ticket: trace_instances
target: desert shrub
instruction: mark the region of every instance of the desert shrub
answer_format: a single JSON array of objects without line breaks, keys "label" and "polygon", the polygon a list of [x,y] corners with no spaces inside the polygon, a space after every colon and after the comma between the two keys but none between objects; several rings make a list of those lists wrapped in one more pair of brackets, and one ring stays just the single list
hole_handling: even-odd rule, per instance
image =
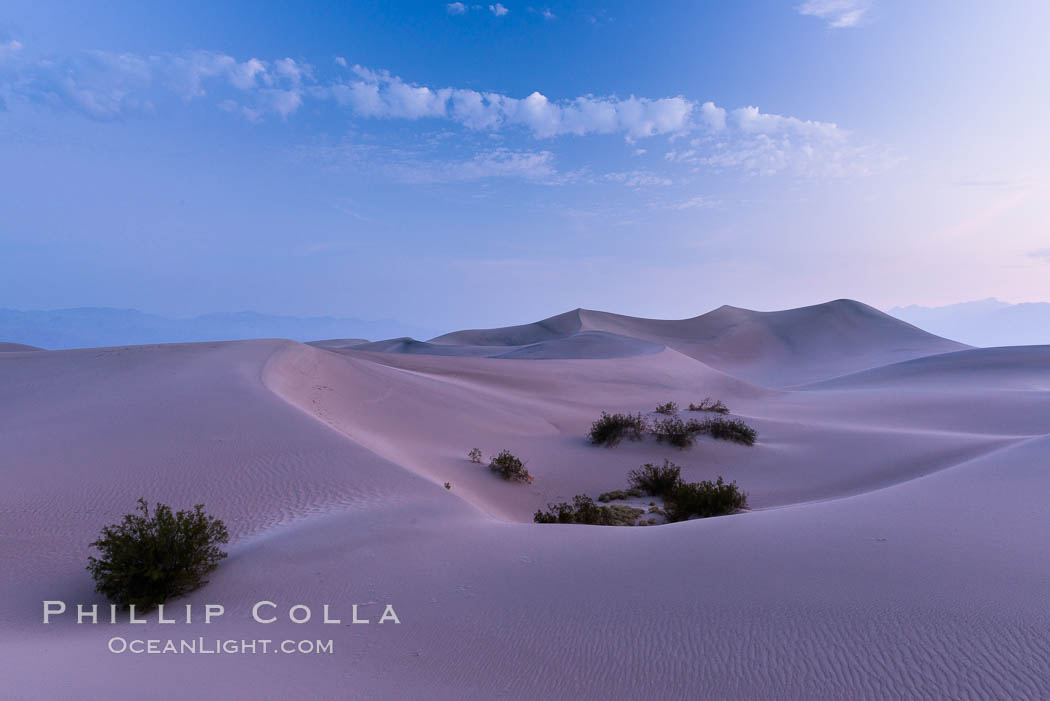
[{"label": "desert shrub", "polygon": [[669,402],[659,405],[654,409],[656,413],[667,415],[673,415],[677,414],[679,408],[677,403],[673,401],[669,401]]},{"label": "desert shrub", "polygon": [[471,449],[468,453],[468,457],[471,462],[478,464],[482,464],[482,454],[480,450],[476,447]]},{"label": "desert shrub", "polygon": [[714,418],[697,423],[697,432],[708,434],[717,439],[728,440],[748,445],[754,445],[757,438],[757,430],[740,420],[732,419]]},{"label": "desert shrub", "polygon": [[173,513],[169,506],[157,503],[151,515],[147,501],[139,499],[136,513],[125,515],[121,523],[104,527],[98,539],[90,544],[100,552],[100,558],[89,557],[87,569],[94,579],[97,591],[111,601],[122,606],[134,605],[139,610],[149,609],[170,599],[195,590],[207,583],[204,578],[228,555],[218,547],[228,542],[228,532],[223,522],[204,513],[202,504],[197,504],[192,511],[183,510]]},{"label": "desert shrub", "polygon": [[505,480],[520,482],[531,483],[533,478],[526,468],[522,461],[507,450],[503,450],[495,457],[491,461],[489,465],[490,470],[498,474]]},{"label": "desert shrub", "polygon": [[698,404],[689,403],[688,411],[697,411],[712,412],[722,414],[729,414],[729,408],[720,400],[714,400],[710,397],[707,397]]},{"label": "desert shrub", "polygon": [[446,481],[444,484],[444,488],[447,490],[450,490],[451,488],[451,483]]},{"label": "desert shrub", "polygon": [[597,500],[602,503],[618,500],[624,500],[630,498],[642,497],[645,494],[639,489],[634,488],[627,490],[616,490],[600,494]]},{"label": "desert shrub", "polygon": [[576,495],[571,505],[564,502],[557,504],[549,504],[546,512],[539,510],[534,514],[534,521],[538,523],[566,523],[590,525],[625,526],[632,526],[638,517],[644,514],[643,510],[623,505],[599,506],[589,497],[585,495]]},{"label": "desert shrub", "polygon": [[547,511],[537,510],[534,515],[534,521],[537,523],[560,523],[564,524],[575,523],[575,513],[572,505],[565,502],[557,504],[548,504]]},{"label": "desert shrub", "polygon": [[747,506],[747,495],[739,490],[735,482],[726,484],[720,475],[715,482],[707,480],[694,483],[679,482],[671,491],[664,495],[666,515],[669,521],[682,521],[694,517],[702,518],[729,514]]},{"label": "desert shrub", "polygon": [[671,492],[681,481],[680,472],[681,467],[665,459],[662,467],[647,463],[627,474],[628,480],[632,487],[653,496],[663,496]]},{"label": "desert shrub", "polygon": [[592,424],[589,435],[592,444],[611,446],[617,445],[624,436],[632,440],[641,440],[648,428],[648,422],[639,414],[635,415],[625,414],[610,414],[602,412],[601,417]]},{"label": "desert shrub", "polygon": [[603,525],[622,526],[634,526],[637,518],[645,513],[644,510],[626,505],[620,504],[615,504],[605,507],[601,507],[605,512]]},{"label": "desert shrub", "polygon": [[695,421],[684,422],[676,416],[672,416],[654,422],[651,429],[653,434],[660,443],[665,441],[678,448],[687,448],[693,444],[695,434],[699,432],[699,424]]}]

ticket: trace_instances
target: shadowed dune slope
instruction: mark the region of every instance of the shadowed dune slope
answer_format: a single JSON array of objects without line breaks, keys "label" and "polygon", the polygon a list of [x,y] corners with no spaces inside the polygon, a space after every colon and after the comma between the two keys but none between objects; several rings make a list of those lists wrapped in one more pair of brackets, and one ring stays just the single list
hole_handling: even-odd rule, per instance
[{"label": "shadowed dune slope", "polygon": [[327,339],[307,342],[307,345],[332,350],[336,350],[354,347],[369,343],[368,339],[356,338],[341,338],[337,339]]},{"label": "shadowed dune slope", "polygon": [[628,336],[600,331],[586,330],[561,339],[556,339],[520,347],[491,357],[506,359],[593,359],[616,358],[659,353],[665,349],[663,345]]}]

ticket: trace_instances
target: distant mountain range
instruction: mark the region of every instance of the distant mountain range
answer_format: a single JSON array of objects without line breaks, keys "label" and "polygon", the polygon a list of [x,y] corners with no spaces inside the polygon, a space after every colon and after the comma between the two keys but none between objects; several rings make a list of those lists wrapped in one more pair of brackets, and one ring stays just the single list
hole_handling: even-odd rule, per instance
[{"label": "distant mountain range", "polygon": [[986,347],[1020,345],[1050,345],[1050,303],[1029,303],[1011,304],[992,298],[938,307],[926,307],[914,305],[889,309],[889,314],[935,334],[971,345]]},{"label": "distant mountain range", "polygon": [[260,338],[285,338],[302,341],[338,338],[382,339],[408,335],[425,338],[435,335],[432,330],[415,327],[392,320],[367,321],[354,318],[278,316],[252,312],[216,313],[189,318],[173,318],[127,309],[85,307],[42,311],[22,311],[0,308],[0,341],[31,345],[47,349],[55,349]]}]

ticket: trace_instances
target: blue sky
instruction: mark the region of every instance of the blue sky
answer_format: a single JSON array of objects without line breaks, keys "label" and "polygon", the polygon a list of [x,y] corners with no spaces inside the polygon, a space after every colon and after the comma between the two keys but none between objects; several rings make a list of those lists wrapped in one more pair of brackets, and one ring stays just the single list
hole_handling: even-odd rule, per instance
[{"label": "blue sky", "polygon": [[777,2],[327,3],[49,3],[13,1],[0,12],[0,306],[30,309],[89,305],[128,307],[174,315],[233,310],[394,318],[435,329],[522,322],[580,306],[658,317],[691,316],[724,303],[770,310],[850,296],[881,307],[914,303],[932,305],[993,296],[1012,301],[1050,301],[1050,128],[1046,2],[819,0]]}]

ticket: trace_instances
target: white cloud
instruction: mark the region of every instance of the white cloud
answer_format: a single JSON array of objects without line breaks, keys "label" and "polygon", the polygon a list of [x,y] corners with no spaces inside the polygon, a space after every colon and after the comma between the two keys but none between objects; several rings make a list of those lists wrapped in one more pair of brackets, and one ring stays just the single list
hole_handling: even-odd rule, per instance
[{"label": "white cloud", "polygon": [[833,28],[844,28],[856,26],[862,22],[871,7],[871,0],[808,0],[795,8],[800,14],[818,17],[824,20]]},{"label": "white cloud", "polygon": [[274,71],[276,75],[284,78],[295,85],[299,85],[305,80],[312,80],[313,77],[312,68],[309,64],[298,62],[290,58],[280,59],[274,63]]},{"label": "white cloud", "polygon": [[664,156],[668,161],[721,170],[738,170],[757,175],[772,175],[783,171],[799,175],[815,175],[832,176],[863,175],[883,170],[891,162],[888,156],[873,149],[852,145],[849,134],[833,123],[803,120],[793,117],[761,112],[757,107],[751,106],[727,111],[706,102],[700,109],[701,119],[709,132],[693,138],[683,147],[671,150]]},{"label": "white cloud", "polygon": [[141,95],[151,86],[153,78],[149,63],[135,55],[100,52],[88,52],[71,59],[62,61],[44,60],[33,65],[31,71],[21,77],[19,86],[25,96],[52,106],[69,108],[96,119],[112,119],[125,112],[150,112],[153,105]]},{"label": "white cloud", "polygon": [[344,143],[337,145],[305,147],[298,150],[298,157],[334,172],[368,172],[392,181],[409,184],[432,184],[477,181],[500,178],[518,179],[543,184],[554,184],[567,181],[574,176],[559,174],[554,163],[554,154],[549,151],[512,150],[504,148],[483,150],[467,158],[437,156],[431,151],[418,151]]},{"label": "white cloud", "polygon": [[608,181],[621,183],[629,187],[636,188],[659,186],[669,186],[673,184],[672,180],[664,176],[647,171],[637,170],[625,172],[614,172],[604,175],[603,179]]},{"label": "white cloud", "polygon": [[[45,58],[32,61],[15,61],[7,77],[9,89],[19,97],[56,107],[65,107],[97,119],[114,119],[131,114],[148,114],[154,112],[158,101],[169,101],[173,98],[190,101],[207,97],[210,91],[217,91],[223,99],[216,100],[223,110],[239,113],[256,122],[269,113],[286,119],[302,105],[304,83],[314,83],[312,66],[287,57],[271,63],[255,58],[239,61],[225,54],[206,51],[191,51],[178,54],[162,54],[145,57],[101,51],[90,51],[63,58]],[[0,89],[6,79],[0,75]],[[236,97],[221,95],[233,91]],[[238,109],[230,109],[231,102]]]},{"label": "white cloud", "polygon": [[19,41],[12,39],[5,42],[0,42],[0,62],[4,61],[7,59],[12,58],[22,50],[23,46]]},{"label": "white cloud", "polygon": [[[242,61],[223,53],[204,51],[146,56],[91,51],[60,59],[23,60],[20,54],[0,74],[0,91],[7,106],[20,99],[76,111],[96,119],[114,119],[133,114],[148,114],[179,101],[210,100],[216,107],[256,123],[270,117],[289,119],[309,100],[331,100],[362,118],[443,121],[499,139],[522,132],[540,140],[570,135],[619,135],[629,142],[660,136],[671,137],[674,148],[665,154],[665,161],[695,170],[737,170],[752,174],[857,175],[884,169],[890,159],[872,149],[852,144],[850,135],[835,124],[763,112],[753,105],[730,110],[709,102],[692,101],[682,96],[654,98],[586,95],[554,101],[537,90],[523,97],[463,88],[417,85],[386,72],[355,65],[329,82],[319,82],[312,65],[288,57],[270,61],[253,57]],[[548,152],[486,152],[485,158],[461,161],[450,171],[462,179],[501,172],[553,177]],[[665,184],[671,178],[637,170],[607,177],[635,188]],[[636,156],[648,149],[630,146]],[[11,41],[1,45],[13,53]]]},{"label": "white cloud", "polygon": [[694,209],[708,209],[717,206],[718,202],[710,199],[704,196],[696,196],[671,205],[671,208],[682,211]]},{"label": "white cloud", "polygon": [[700,117],[703,123],[710,129],[714,131],[719,131],[725,128],[726,120],[726,109],[716,106],[713,102],[707,101],[700,106]]},{"label": "white cloud", "polygon": [[453,15],[462,15],[467,12],[467,8],[465,4],[461,2],[454,2],[446,4],[446,10],[448,14]]},{"label": "white cloud", "polygon": [[489,9],[495,16],[499,17],[504,16],[509,13],[508,9],[500,3],[493,4],[495,5],[490,4]]},{"label": "white cloud", "polygon": [[256,79],[260,74],[265,78],[267,74],[265,65],[258,59],[252,58],[240,64],[235,63],[231,65],[227,72],[231,84],[238,89],[247,91],[257,86]]},{"label": "white cloud", "polygon": [[548,8],[545,8],[539,12],[543,18],[547,20],[551,20],[556,19],[556,15]]},{"label": "white cloud", "polygon": [[496,93],[484,93],[468,89],[432,88],[410,84],[388,73],[355,66],[354,71],[361,79],[333,86],[332,94],[339,103],[350,107],[361,116],[416,119],[424,117],[448,118],[472,129],[496,129],[513,125],[525,126],[538,138],[548,138],[564,134],[621,133],[632,139],[683,131],[688,128],[693,103],[680,96],[656,99],[631,97],[626,98],[583,96],[573,100],[554,102],[537,91],[524,98],[515,98]]}]

